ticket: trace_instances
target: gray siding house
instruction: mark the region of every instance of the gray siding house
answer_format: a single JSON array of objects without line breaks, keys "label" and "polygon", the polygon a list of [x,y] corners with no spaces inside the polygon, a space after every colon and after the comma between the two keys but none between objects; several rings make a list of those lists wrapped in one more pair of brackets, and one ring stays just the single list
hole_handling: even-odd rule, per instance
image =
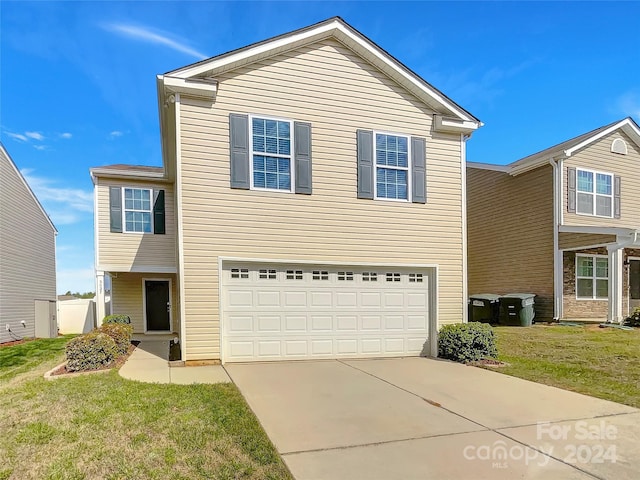
[{"label": "gray siding house", "polygon": [[46,337],[55,335],[56,288],[55,239],[57,231],[47,214],[2,144],[0,142],[0,343],[31,337]]}]

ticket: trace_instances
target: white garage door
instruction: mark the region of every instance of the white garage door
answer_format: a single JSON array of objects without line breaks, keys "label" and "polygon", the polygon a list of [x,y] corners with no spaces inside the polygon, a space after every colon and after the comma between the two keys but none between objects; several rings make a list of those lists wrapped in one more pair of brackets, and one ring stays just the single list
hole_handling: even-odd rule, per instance
[{"label": "white garage door", "polygon": [[418,355],[428,352],[429,308],[429,269],[342,267],[235,263],[224,266],[222,283],[222,353],[224,362],[284,360],[348,357],[380,357]]}]

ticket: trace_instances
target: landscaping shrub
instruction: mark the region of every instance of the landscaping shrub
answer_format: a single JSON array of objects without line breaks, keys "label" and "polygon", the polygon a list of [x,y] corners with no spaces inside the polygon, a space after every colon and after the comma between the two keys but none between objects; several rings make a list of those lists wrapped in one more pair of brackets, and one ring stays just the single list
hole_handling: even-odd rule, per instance
[{"label": "landscaping shrub", "polygon": [[489,324],[477,322],[468,322],[470,323],[453,324],[444,326],[439,330],[438,349],[438,353],[440,357],[464,363],[480,360],[486,358],[497,358],[497,352],[494,331]]},{"label": "landscaping shrub", "polygon": [[114,315],[109,315],[104,317],[102,324],[124,324],[128,325],[132,323],[131,322],[129,315],[119,314],[112,314]]},{"label": "landscaping shrub", "polygon": [[624,320],[623,323],[624,326],[639,327],[640,327],[640,307],[636,307],[631,315]]},{"label": "landscaping shrub", "polygon": [[116,359],[118,355],[118,348],[114,340],[108,335],[97,330],[73,339],[66,345],[67,371],[80,371],[97,369],[108,365]]},{"label": "landscaping shrub", "polygon": [[130,345],[133,331],[133,327],[129,325],[117,323],[111,324],[104,324],[97,330],[111,337],[114,341],[118,351],[118,355],[123,355],[127,353]]}]

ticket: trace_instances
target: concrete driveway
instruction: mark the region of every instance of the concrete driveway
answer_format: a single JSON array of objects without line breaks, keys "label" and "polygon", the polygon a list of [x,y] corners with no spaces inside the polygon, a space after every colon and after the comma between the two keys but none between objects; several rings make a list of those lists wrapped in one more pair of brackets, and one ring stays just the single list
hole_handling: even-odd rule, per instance
[{"label": "concrete driveway", "polygon": [[226,369],[240,389],[297,480],[412,479],[460,480],[465,479],[635,479],[640,478],[640,410],[476,368],[445,361],[421,358],[288,362],[226,365]]}]

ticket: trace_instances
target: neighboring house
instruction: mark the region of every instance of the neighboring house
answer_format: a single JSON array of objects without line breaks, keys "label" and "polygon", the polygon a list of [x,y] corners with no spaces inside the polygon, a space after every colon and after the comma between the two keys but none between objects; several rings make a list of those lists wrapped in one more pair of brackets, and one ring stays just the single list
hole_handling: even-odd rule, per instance
[{"label": "neighboring house", "polygon": [[57,232],[53,224],[2,144],[0,144],[0,343],[11,341],[27,337],[55,335],[56,289],[55,241]]},{"label": "neighboring house", "polygon": [[515,291],[536,293],[536,314],[542,319],[593,319],[619,322],[635,307],[640,305],[640,213],[638,168],[640,164],[640,128],[630,117],[595,130],[505,166],[468,163],[468,225],[469,289],[472,294],[488,292],[502,294]]},{"label": "neighboring house", "polygon": [[[175,332],[180,334],[183,359],[236,361],[434,354],[438,325],[465,321],[465,142],[481,122],[339,18],[332,19],[176,70],[157,77],[163,156],[163,168],[116,165],[91,169],[95,186],[98,317],[109,311],[130,314],[137,333]],[[104,303],[105,281],[112,285],[110,306]]]}]

